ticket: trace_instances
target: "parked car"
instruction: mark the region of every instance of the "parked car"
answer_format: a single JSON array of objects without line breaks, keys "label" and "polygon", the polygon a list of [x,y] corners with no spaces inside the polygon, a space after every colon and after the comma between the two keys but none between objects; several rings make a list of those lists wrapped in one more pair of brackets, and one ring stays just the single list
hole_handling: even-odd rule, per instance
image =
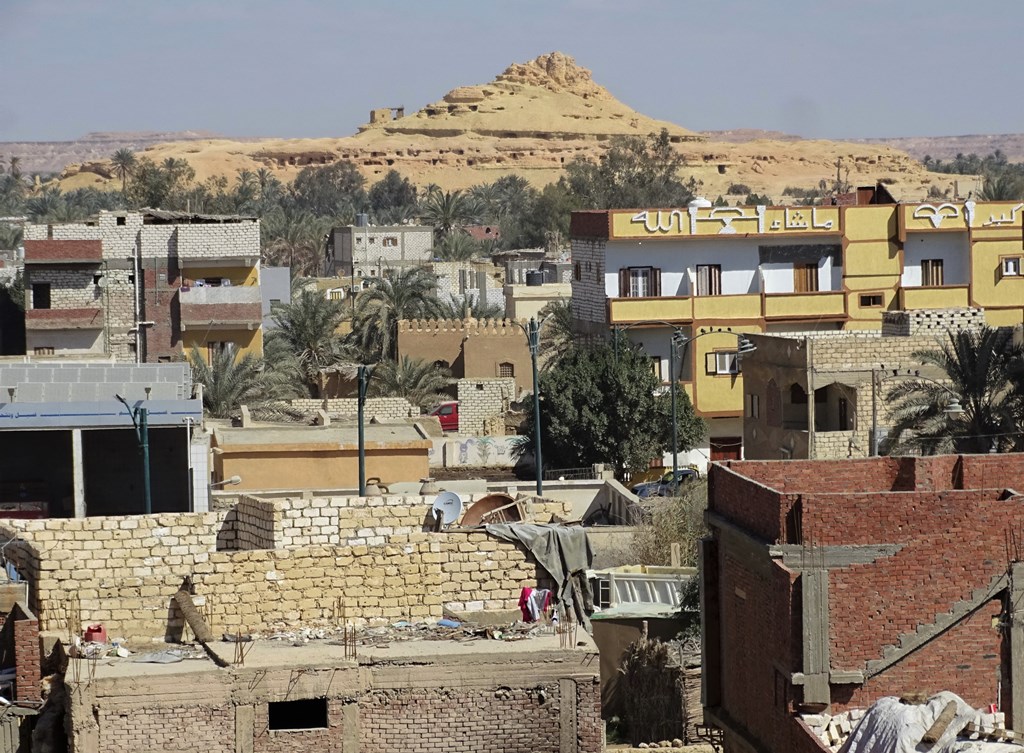
[{"label": "parked car", "polygon": [[679,468],[674,479],[672,470],[667,472],[656,481],[638,484],[632,487],[631,491],[641,498],[672,496],[676,493],[679,485],[693,482],[700,479],[700,474],[695,468]]},{"label": "parked car", "polygon": [[450,431],[457,432],[459,428],[459,403],[456,401],[447,401],[440,404],[428,413],[428,415],[437,417],[442,430],[446,432]]}]

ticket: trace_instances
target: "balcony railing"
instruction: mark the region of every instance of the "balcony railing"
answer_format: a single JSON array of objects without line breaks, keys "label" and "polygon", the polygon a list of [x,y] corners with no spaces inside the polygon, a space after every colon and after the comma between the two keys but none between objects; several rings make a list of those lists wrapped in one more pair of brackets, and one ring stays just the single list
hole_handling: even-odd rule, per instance
[{"label": "balcony railing", "polygon": [[843,317],[846,313],[844,292],[832,291],[772,294],[765,295],[764,308],[764,317],[770,319],[795,319],[807,317],[819,318],[824,317]]},{"label": "balcony railing", "polygon": [[898,295],[898,306],[902,310],[957,308],[966,308],[969,304],[969,285],[958,285],[956,286],[928,287],[900,287]]},{"label": "balcony railing", "polygon": [[845,293],[834,291],[804,293],[750,294],[684,297],[640,298],[614,298],[609,300],[609,323],[614,325],[653,320],[676,322],[718,320],[795,319],[828,317],[841,318],[846,315]]}]

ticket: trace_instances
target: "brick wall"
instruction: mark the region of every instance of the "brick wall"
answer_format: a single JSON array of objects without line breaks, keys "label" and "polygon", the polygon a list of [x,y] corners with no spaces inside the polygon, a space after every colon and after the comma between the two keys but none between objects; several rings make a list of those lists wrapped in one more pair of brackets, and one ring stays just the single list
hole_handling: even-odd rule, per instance
[{"label": "brick wall", "polygon": [[[12,562],[30,583],[34,608],[43,630],[67,632],[65,594],[77,591],[81,604],[82,625],[101,621],[109,632],[138,642],[179,636],[184,621],[170,600],[187,574],[193,577],[197,594],[205,596],[215,632],[234,630],[266,632],[286,626],[336,624],[338,599],[344,599],[350,619],[362,621],[441,617],[443,605],[453,609],[514,609],[522,587],[535,585],[547,577],[528,553],[511,543],[495,540],[482,533],[423,532],[430,499],[415,497],[285,499],[268,501],[245,497],[228,512],[4,522],[4,535],[20,539],[6,549]],[[554,513],[567,518],[571,507],[562,502],[543,502],[532,505],[541,520]]]},{"label": "brick wall", "polygon": [[343,722],[345,706],[352,702],[347,699],[332,698],[327,700],[327,727],[323,728],[299,730],[269,730],[269,705],[265,703],[257,704],[254,709],[253,736],[252,753],[332,753],[343,750],[343,740],[345,731]]},{"label": "brick wall", "polygon": [[16,604],[10,616],[13,621],[14,659],[16,668],[15,683],[15,700],[22,702],[35,702],[41,699],[41,664],[39,623],[34,614]]},{"label": "brick wall", "polygon": [[[325,400],[321,399],[299,398],[281,402],[292,408],[312,415],[326,406],[326,410],[331,417],[343,418],[356,416],[358,412],[358,398],[333,398]],[[367,398],[364,408],[367,417],[377,417],[383,420],[399,420],[414,416],[420,415],[420,410],[404,398],[394,397],[384,397],[380,398]]]},{"label": "brick wall", "polygon": [[579,268],[579,280],[574,273],[572,280],[572,312],[574,320],[594,325],[602,325],[607,322],[607,298],[605,286],[605,253],[607,241],[573,238],[571,244],[571,258],[575,269]]},{"label": "brick wall", "polygon": [[134,709],[130,711],[104,710],[97,711],[99,730],[99,751],[174,751],[178,753],[236,753],[233,734],[235,719],[234,706],[227,704],[217,707],[197,706],[145,709]]},{"label": "brick wall", "polygon": [[459,402],[459,432],[480,435],[486,434],[487,422],[496,416],[501,416],[508,411],[510,403],[516,396],[516,381],[510,377],[502,379],[462,379],[457,382],[457,398]]}]

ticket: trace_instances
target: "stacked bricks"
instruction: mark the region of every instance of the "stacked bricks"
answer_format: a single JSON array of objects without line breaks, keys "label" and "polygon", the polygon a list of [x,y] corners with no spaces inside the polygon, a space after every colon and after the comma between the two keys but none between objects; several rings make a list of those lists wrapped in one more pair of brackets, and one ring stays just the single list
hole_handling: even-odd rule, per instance
[{"label": "stacked bricks", "polygon": [[[252,753],[310,753],[314,751],[344,751],[344,709],[351,701],[341,698],[327,698],[327,727],[321,728],[279,731],[270,731],[269,708],[267,703],[257,704],[254,709],[253,720],[253,736]],[[417,749],[419,745],[405,749]],[[235,753],[236,748],[232,748],[231,753]],[[387,748],[383,750],[399,750]]]},{"label": "stacked bricks", "polygon": [[607,321],[607,297],[604,277],[605,273],[605,256],[607,241],[596,239],[573,238],[571,244],[571,256],[574,268],[579,273],[574,273],[572,284],[572,318],[577,321],[604,325]]},{"label": "stacked bricks", "polygon": [[[311,415],[323,409],[333,418],[355,418],[358,413],[358,398],[342,398],[320,399],[297,398],[281,402],[290,408]],[[367,417],[375,417],[384,421],[396,421],[420,414],[420,410],[412,405],[407,399],[399,397],[378,397],[365,400],[364,412]]]},{"label": "stacked bricks", "polygon": [[510,403],[515,397],[515,378],[497,378],[495,379],[460,379],[457,383],[457,398],[459,402],[459,432],[485,436],[488,422],[496,416],[502,415],[508,411]]},{"label": "stacked bricks", "polygon": [[956,331],[966,329],[976,329],[985,326],[985,312],[979,308],[963,308],[959,309],[926,309],[903,311],[883,312],[882,331],[883,336],[945,335],[948,330]]}]

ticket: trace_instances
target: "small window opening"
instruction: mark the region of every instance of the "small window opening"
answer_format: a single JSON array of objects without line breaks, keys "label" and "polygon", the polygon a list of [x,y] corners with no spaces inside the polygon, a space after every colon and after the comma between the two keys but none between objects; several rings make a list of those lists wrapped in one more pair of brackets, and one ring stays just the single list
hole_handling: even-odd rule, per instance
[{"label": "small window opening", "polygon": [[121,226],[125,226],[126,224],[126,217],[122,216],[118,216],[116,219],[116,225]]},{"label": "small window opening", "polygon": [[324,729],[328,727],[328,710],[326,698],[310,699],[274,702],[268,702],[269,730],[293,730]]}]

